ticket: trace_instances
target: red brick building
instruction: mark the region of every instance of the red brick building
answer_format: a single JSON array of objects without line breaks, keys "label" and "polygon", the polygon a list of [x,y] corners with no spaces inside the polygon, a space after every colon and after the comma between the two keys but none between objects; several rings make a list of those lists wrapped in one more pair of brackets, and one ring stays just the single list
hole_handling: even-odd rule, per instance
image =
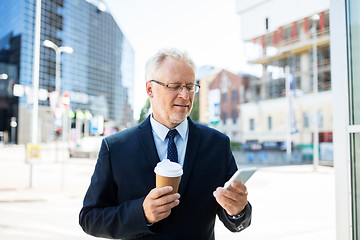
[{"label": "red brick building", "polygon": [[[232,73],[226,70],[222,70],[213,76],[210,81],[207,86],[207,98],[200,98],[208,102],[205,104],[201,104],[202,106],[207,105],[213,105],[213,106],[209,106],[207,114],[209,116],[207,124],[227,134],[234,141],[239,140],[240,134],[239,119],[240,117],[239,106],[241,102],[247,102],[244,93],[248,86],[249,81],[249,77],[245,76],[240,76]],[[214,113],[215,112],[219,119],[216,121],[210,120],[214,118]],[[213,112],[213,109],[215,104],[217,109]],[[218,99],[214,101],[211,97]]]}]

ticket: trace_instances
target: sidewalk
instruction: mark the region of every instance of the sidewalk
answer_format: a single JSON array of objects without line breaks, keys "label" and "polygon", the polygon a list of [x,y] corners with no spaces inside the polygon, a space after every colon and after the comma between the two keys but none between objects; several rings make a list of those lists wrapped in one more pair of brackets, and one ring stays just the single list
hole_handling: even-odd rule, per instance
[{"label": "sidewalk", "polygon": [[[28,188],[29,182],[30,164],[25,164],[23,160],[15,157],[20,152],[20,148],[9,150],[0,149],[0,239],[5,240],[12,240],[25,239],[29,240],[50,239],[70,239],[75,240],[96,239],[83,233],[78,224],[78,214],[95,165],[95,159],[66,159],[60,162],[48,161],[33,164],[33,188]],[[216,239],[229,240],[233,239],[252,240],[297,240],[301,239],[312,240],[335,240],[335,214],[334,171],[332,167],[320,167],[314,172],[311,165],[297,166],[267,167],[259,169],[246,184],[249,192],[249,200],[253,207],[253,218],[251,226],[240,233],[235,234],[230,232],[217,220],[216,227]]]},{"label": "sidewalk", "polygon": [[[312,165],[303,165],[299,166],[294,166],[272,167],[259,169],[246,184],[249,192],[248,199],[251,203],[253,207],[253,216],[251,226],[242,232],[239,239],[264,240],[336,240],[335,223],[335,189],[334,168],[321,166],[314,172]],[[234,236],[222,230],[219,239],[235,239]],[[223,228],[218,226],[217,230]]]}]

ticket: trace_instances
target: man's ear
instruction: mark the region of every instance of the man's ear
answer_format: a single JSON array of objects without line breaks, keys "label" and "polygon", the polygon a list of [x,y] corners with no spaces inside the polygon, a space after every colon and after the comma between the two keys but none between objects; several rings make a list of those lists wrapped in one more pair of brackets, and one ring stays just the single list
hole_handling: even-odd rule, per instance
[{"label": "man's ear", "polygon": [[149,80],[147,83],[146,81],[146,90],[147,94],[151,99],[153,96],[153,91],[152,84]]}]

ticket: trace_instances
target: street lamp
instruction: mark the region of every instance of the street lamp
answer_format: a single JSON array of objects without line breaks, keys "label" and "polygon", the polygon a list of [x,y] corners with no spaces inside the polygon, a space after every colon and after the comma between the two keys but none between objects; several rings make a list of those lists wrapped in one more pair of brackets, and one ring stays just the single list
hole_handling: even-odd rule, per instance
[{"label": "street lamp", "polygon": [[312,55],[313,65],[313,85],[314,107],[314,112],[313,114],[314,118],[313,139],[313,167],[315,171],[318,167],[319,163],[319,150],[318,152],[319,144],[319,135],[318,137],[319,132],[318,128],[317,99],[316,100],[318,93],[318,82],[317,53],[317,21],[321,18],[316,14],[312,16],[312,27],[311,31],[312,35],[313,51]]},{"label": "street lamp", "polygon": [[[56,68],[55,87],[55,91],[57,95],[57,101],[61,100],[60,99],[61,89],[61,53],[64,52],[69,53],[69,54],[73,53],[73,48],[66,46],[62,46],[58,47],[56,44],[49,40],[45,40],[43,43],[44,46],[51,48],[55,51],[56,55],[56,60],[55,58],[56,64]],[[65,140],[65,132],[62,128],[63,140]],[[65,125],[64,122],[62,123],[63,127]]]},{"label": "street lamp", "polygon": [[4,80],[8,79],[8,75],[6,73],[2,73],[1,75],[0,73],[0,79]]},{"label": "street lamp", "polygon": [[62,46],[58,47],[56,44],[49,40],[46,40],[43,42],[44,46],[51,48],[55,51],[56,55],[56,80],[55,89],[59,94],[60,96],[61,86],[61,67],[60,63],[61,53],[64,52],[69,53],[69,54],[73,53],[73,49],[70,47],[66,46]]}]

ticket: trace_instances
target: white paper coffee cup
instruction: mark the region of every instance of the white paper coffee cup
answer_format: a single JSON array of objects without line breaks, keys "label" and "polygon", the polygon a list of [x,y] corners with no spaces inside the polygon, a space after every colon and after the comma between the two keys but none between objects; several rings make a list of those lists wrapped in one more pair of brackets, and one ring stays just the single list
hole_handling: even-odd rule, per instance
[{"label": "white paper coffee cup", "polygon": [[156,174],[156,188],[161,188],[167,186],[172,186],[173,190],[170,194],[178,192],[178,189],[181,177],[183,173],[183,171],[181,165],[177,163],[171,161],[167,159],[164,159],[164,160],[158,163],[154,170]]}]

